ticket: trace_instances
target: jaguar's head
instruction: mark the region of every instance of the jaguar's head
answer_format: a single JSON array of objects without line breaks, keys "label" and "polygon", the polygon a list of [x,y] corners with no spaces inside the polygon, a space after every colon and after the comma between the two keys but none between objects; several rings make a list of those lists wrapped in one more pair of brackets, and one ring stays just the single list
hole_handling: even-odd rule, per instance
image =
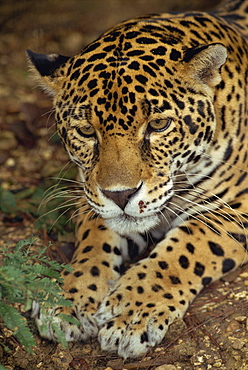
[{"label": "jaguar's head", "polygon": [[221,81],[220,68],[225,62],[227,55],[226,48],[221,44],[202,45],[195,48],[187,47],[181,43],[171,46],[153,36],[149,39],[141,36],[142,32],[128,28],[122,32],[114,31],[106,34],[83,50],[81,54],[71,58],[55,54],[46,55],[38,54],[28,51],[29,58],[39,80],[54,96],[57,126],[62,140],[71,158],[79,167],[80,175],[88,202],[95,212],[105,219],[111,228],[123,233],[136,232],[143,232],[156,226],[163,217],[163,212],[174,194],[176,186],[182,177],[187,178],[187,173],[197,174],[214,136],[216,127],[216,121],[214,107],[214,88]]}]

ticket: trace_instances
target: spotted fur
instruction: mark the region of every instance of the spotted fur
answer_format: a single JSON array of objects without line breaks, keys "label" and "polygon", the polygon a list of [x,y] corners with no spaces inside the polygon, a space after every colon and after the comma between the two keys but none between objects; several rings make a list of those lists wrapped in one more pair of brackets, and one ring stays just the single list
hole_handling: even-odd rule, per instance
[{"label": "spotted fur", "polygon": [[[58,131],[71,159],[78,165],[80,180],[73,196],[84,198],[89,206],[90,212],[79,209],[76,249],[72,262],[74,272],[63,272],[65,294],[74,304],[74,308],[58,308],[45,313],[35,307],[36,320],[42,336],[56,340],[56,336],[49,323],[44,330],[47,314],[60,324],[68,341],[84,340],[97,335],[103,350],[116,351],[125,358],[140,356],[149,348],[161,342],[170,324],[177,318],[183,316],[189,305],[202,288],[247,261],[248,194],[247,163],[247,128],[248,6],[247,1],[226,1],[212,14],[198,12],[154,15],[126,21],[108,31],[77,55],[70,58],[55,54],[45,55],[28,52],[31,63],[41,84],[53,95]],[[149,255],[135,263],[124,274],[121,267],[124,261],[134,261],[151,243],[153,248]],[[60,311],[79,318],[81,327],[64,322],[57,316]]]}]

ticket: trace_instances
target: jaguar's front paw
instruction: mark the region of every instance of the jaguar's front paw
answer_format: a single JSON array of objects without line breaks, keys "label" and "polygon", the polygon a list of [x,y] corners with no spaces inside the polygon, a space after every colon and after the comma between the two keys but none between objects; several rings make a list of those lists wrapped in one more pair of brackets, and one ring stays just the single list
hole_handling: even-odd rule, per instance
[{"label": "jaguar's front paw", "polygon": [[[96,337],[98,332],[98,328],[95,320],[93,316],[94,312],[85,314],[78,311],[76,307],[55,308],[47,310],[42,310],[36,302],[33,302],[33,308],[32,317],[35,318],[38,329],[41,336],[50,340],[56,341],[58,340],[57,335],[56,328],[60,329],[63,333],[64,337],[66,341],[73,341],[86,340],[92,337]],[[75,318],[81,323],[78,325],[74,324],[68,320],[63,319],[63,315],[60,318],[60,314],[64,314],[72,318],[72,322]]]},{"label": "jaguar's front paw", "polygon": [[[171,303],[172,299],[167,299],[171,302],[168,306],[166,298],[157,296],[158,292],[143,294],[144,289],[140,286],[122,284],[118,285],[115,290],[105,298],[95,316],[98,325],[100,329],[98,336],[102,349],[107,351],[116,352],[123,358],[134,357],[138,357],[144,354],[149,348],[158,344],[162,341],[168,329],[168,326],[176,319],[183,316],[184,312]],[[123,277],[118,282],[123,283]],[[166,297],[170,298],[169,293]]]},{"label": "jaguar's front paw", "polygon": [[121,310],[116,309],[112,304],[108,305],[108,299],[101,306],[96,316],[97,321],[99,326],[101,326],[98,337],[102,350],[105,350],[118,353],[122,358],[134,357],[138,357],[146,353],[149,348],[161,342],[164,337],[169,325],[174,319],[169,311],[162,305],[153,305],[153,307],[147,307],[147,304],[130,308],[127,301],[126,306]]}]

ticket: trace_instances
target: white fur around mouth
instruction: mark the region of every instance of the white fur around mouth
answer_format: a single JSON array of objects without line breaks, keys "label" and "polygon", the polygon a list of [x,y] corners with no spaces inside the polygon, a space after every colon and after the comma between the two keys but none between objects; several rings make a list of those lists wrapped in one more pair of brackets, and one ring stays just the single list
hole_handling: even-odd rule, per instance
[{"label": "white fur around mouth", "polygon": [[107,218],[105,220],[110,229],[117,232],[118,234],[125,235],[132,233],[143,233],[152,229],[158,225],[160,221],[159,215],[155,214],[151,215],[137,218],[137,217],[130,216],[126,214],[121,215],[117,217]]}]

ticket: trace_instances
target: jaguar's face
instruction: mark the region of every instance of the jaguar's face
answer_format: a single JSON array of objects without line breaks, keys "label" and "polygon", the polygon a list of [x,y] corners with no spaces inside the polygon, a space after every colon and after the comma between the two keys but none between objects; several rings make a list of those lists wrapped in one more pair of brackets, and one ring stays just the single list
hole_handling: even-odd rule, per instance
[{"label": "jaguar's face", "polygon": [[[58,123],[63,116],[62,123],[59,127],[61,136],[72,159],[78,164],[82,181],[88,202],[97,214],[104,218],[112,229],[128,233],[136,231],[143,232],[153,228],[163,220],[163,212],[173,196],[179,176],[193,168],[197,172],[196,168],[200,161],[202,152],[206,150],[213,136],[215,124],[215,119],[211,94],[207,95],[200,86],[196,97],[192,98],[192,90],[186,87],[185,81],[179,85],[172,77],[168,83],[168,77],[161,73],[159,79],[149,81],[144,85],[142,94],[137,92],[137,82],[119,86],[115,79],[112,83],[108,93],[102,88],[108,84],[108,80],[103,80],[98,84],[96,97],[92,96],[92,92],[96,85],[89,80],[86,86],[93,86],[84,89],[84,93],[80,95],[80,91],[74,91],[77,97],[74,104],[62,104],[58,101],[59,110]],[[167,87],[162,89],[162,82],[167,78]],[[155,98],[155,88],[160,92]],[[79,103],[83,96],[84,101]],[[66,92],[61,91],[62,96]]]},{"label": "jaguar's face", "polygon": [[[112,228],[129,232],[138,230],[142,232],[155,226],[160,220],[159,212],[165,207],[166,201],[173,195],[172,171],[170,167],[172,151],[169,146],[176,145],[179,140],[174,138],[177,131],[175,121],[171,114],[156,113],[146,117],[144,110],[146,105],[148,110],[148,102],[137,102],[132,124],[125,130],[120,126],[111,130],[106,126],[115,124],[106,118],[106,112],[102,112],[103,125],[100,121],[95,111],[99,112],[99,106],[88,105],[82,116],[89,115],[89,119],[70,117],[67,124],[66,146],[71,158],[80,166],[80,176],[85,188],[85,193],[89,203],[96,213],[108,221]],[[112,117],[123,117],[118,112]]]}]

